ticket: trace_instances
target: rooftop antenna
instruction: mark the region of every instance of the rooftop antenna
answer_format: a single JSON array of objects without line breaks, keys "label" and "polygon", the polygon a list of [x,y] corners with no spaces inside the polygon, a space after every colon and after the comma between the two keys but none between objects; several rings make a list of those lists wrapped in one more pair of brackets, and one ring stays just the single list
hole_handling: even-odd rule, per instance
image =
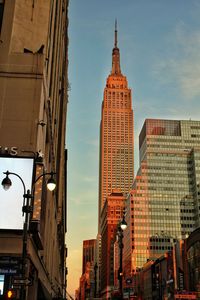
[{"label": "rooftop antenna", "polygon": [[116,49],[117,47],[117,19],[115,19],[115,42],[114,45]]}]

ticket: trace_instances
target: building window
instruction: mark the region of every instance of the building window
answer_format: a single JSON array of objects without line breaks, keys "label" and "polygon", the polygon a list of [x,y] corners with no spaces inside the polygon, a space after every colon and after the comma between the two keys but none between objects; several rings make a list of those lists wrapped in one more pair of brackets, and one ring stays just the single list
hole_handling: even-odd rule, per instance
[{"label": "building window", "polygon": [[0,32],[1,34],[1,30],[3,18],[4,4],[4,0],[0,0]]}]

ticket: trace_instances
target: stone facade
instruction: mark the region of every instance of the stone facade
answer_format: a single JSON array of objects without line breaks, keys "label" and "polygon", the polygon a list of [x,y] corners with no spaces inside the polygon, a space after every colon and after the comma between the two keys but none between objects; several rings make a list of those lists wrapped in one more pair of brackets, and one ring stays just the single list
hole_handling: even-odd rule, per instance
[{"label": "stone facade", "polygon": [[[61,1],[43,0],[38,1],[30,0],[4,0],[3,5],[3,15],[0,36],[0,137],[1,155],[15,159],[15,157],[26,157],[34,160],[32,183],[36,181],[39,175],[44,173],[55,172],[56,190],[52,193],[45,188],[44,182],[46,178],[33,187],[33,213],[30,223],[27,246],[29,262],[26,272],[28,277],[32,275],[32,284],[27,289],[27,299],[32,300],[65,297],[66,281],[66,247],[65,243],[66,221],[66,174],[67,152],[65,148],[65,135],[68,95],[67,93],[68,85],[68,0]],[[13,230],[0,230],[0,255],[20,256],[22,247],[21,231],[13,228]],[[15,146],[15,152],[7,151]]]}]

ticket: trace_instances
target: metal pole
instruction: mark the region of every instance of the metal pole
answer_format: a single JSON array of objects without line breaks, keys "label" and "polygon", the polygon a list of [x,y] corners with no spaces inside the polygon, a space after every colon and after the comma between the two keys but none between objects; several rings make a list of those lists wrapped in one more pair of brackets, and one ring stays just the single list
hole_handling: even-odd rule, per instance
[{"label": "metal pole", "polygon": [[[28,216],[32,213],[33,207],[33,206],[30,201],[31,198],[32,200],[32,196],[30,190],[27,190],[27,194],[25,184],[21,176],[16,173],[7,171],[2,173],[6,175],[7,178],[9,175],[13,175],[18,177],[22,183],[24,191],[23,200],[23,204],[22,208],[23,216],[25,213],[25,218],[23,228],[23,233],[22,252],[22,261],[21,278],[23,282],[21,286],[20,295],[20,300],[26,300],[26,294],[27,288],[26,277],[27,269],[26,271],[27,265],[27,247],[28,233],[29,221],[30,217]],[[34,183],[32,187],[33,188],[35,183],[43,176],[57,174],[53,172],[49,172],[51,173],[44,173],[39,176]],[[3,186],[3,182],[5,179],[1,182]]]},{"label": "metal pole", "polygon": [[32,198],[32,196],[29,189],[27,192],[27,194],[24,194],[24,199],[26,199],[26,202],[22,209],[25,214],[25,218],[23,228],[23,237],[22,256],[22,273],[21,271],[22,276],[22,280],[24,280],[24,282],[22,286],[21,287],[21,295],[20,299],[22,300],[26,300],[26,290],[27,288],[25,280],[26,280],[26,276],[27,260],[27,247],[28,233],[29,215],[31,212],[30,201],[28,200]]},{"label": "metal pole", "polygon": [[123,275],[123,269],[122,265],[123,259],[123,232],[121,228],[120,227],[119,234],[119,243],[120,255],[120,259],[119,274],[119,290],[121,299],[123,299],[123,281],[122,283]]}]

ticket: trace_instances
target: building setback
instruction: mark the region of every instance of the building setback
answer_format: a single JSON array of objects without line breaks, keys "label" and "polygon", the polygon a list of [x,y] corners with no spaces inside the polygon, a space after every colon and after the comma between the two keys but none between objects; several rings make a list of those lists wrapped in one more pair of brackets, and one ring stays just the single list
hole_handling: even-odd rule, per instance
[{"label": "building setback", "polygon": [[[67,105],[68,69],[68,0],[62,0],[53,1],[49,0],[31,1],[22,0],[18,1],[0,1],[0,118],[1,156],[6,156],[13,160],[21,157],[33,160],[33,174],[30,180],[34,183],[39,176],[47,172],[55,172],[56,188],[53,193],[47,191],[45,183],[46,177],[39,181],[32,187],[33,199],[33,213],[31,217],[27,241],[27,251],[26,278],[31,278],[31,285],[26,287],[27,292],[26,299],[32,300],[41,299],[66,299],[66,247],[65,243],[66,223],[66,171],[67,153],[65,149],[65,134]],[[8,255],[12,257],[22,257],[22,231],[14,229],[6,230],[0,229],[0,255],[4,257]],[[4,294],[14,278],[10,275],[1,274],[1,286]],[[23,201],[23,188],[19,186],[22,191],[22,203]],[[15,151],[7,151],[14,147]],[[9,171],[12,172],[12,163]]]},{"label": "building setback", "polygon": [[184,238],[199,226],[199,211],[200,195],[199,191],[200,173],[200,121],[184,120],[185,121],[151,119],[147,119],[144,124],[139,137],[140,157],[140,167],[127,201],[127,217],[128,227],[124,234],[125,238],[124,260],[130,276],[149,259],[154,259],[164,253],[172,249],[172,246],[175,241]]}]

